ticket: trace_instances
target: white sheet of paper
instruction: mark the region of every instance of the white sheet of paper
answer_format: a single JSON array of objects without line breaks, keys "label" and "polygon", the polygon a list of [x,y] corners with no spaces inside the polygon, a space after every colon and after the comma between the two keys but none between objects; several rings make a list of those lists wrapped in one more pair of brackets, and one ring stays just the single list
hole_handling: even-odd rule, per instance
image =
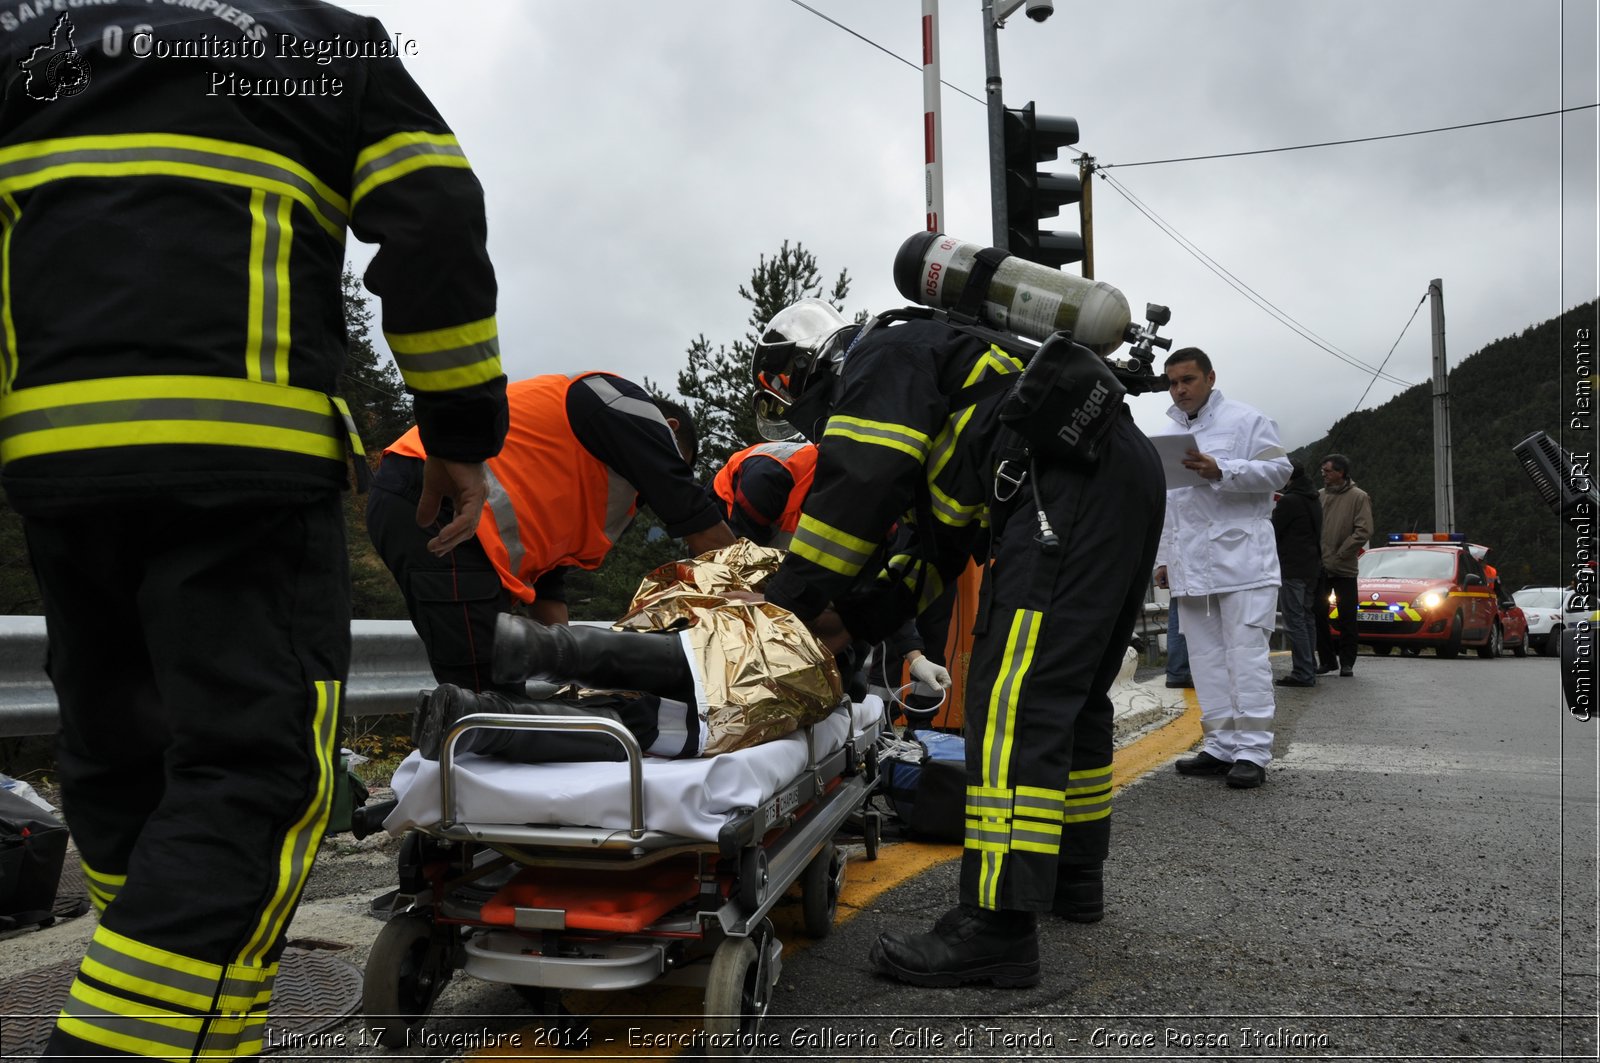
[{"label": "white sheet of paper", "polygon": [[1161,458],[1168,489],[1205,484],[1206,480],[1195,471],[1187,468],[1182,464],[1189,450],[1198,448],[1195,438],[1190,432],[1150,436],[1151,440]]}]

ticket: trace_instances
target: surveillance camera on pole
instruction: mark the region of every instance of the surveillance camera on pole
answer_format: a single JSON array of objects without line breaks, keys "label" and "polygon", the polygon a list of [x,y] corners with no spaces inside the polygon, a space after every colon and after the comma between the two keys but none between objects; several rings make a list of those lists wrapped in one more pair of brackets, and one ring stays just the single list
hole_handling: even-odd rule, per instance
[{"label": "surveillance camera on pole", "polygon": [[1024,8],[1027,17],[1036,22],[1042,22],[1049,18],[1054,10],[1054,0],[1004,0],[995,4],[994,15],[996,24],[1003,25],[1007,18],[1020,7]]}]

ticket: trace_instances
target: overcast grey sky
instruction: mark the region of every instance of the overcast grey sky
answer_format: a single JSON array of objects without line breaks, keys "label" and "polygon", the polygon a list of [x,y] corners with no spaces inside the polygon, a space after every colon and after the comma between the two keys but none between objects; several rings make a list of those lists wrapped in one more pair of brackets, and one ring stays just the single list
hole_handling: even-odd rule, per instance
[{"label": "overcast grey sky", "polygon": [[[1005,102],[1078,118],[1083,149],[1111,168],[1108,175],[1221,267],[1330,346],[1374,368],[1384,360],[1434,277],[1443,279],[1449,363],[1596,295],[1596,111],[1337,147],[1152,166],[1131,163],[1410,132],[1592,104],[1598,97],[1594,0],[1056,0],[1055,16],[1039,25],[1017,14],[998,35]],[[807,5],[915,65],[908,65],[790,0],[381,0],[350,4],[418,42],[408,66],[454,127],[486,189],[505,369],[512,377],[603,368],[670,388],[696,335],[726,344],[745,333],[748,304],[735,294],[760,256],[790,239],[815,252],[825,273],[851,272],[850,311],[903,305],[890,276],[895,249],[924,225],[919,0],[806,0]],[[1290,447],[1313,441],[1357,405],[1372,378],[1271,318],[1151,222],[1104,180],[1094,195],[1097,277],[1122,289],[1137,312],[1149,301],[1172,307],[1171,337],[1213,353],[1220,389],[1275,416]],[[981,0],[940,0],[946,231],[974,242],[990,243]],[[1387,364],[1386,373],[1415,384],[1430,375],[1431,322],[1424,305]],[[1168,402],[1159,394],[1134,400],[1138,423],[1159,431]],[[1361,405],[1371,408],[1403,389],[1380,378]]]}]

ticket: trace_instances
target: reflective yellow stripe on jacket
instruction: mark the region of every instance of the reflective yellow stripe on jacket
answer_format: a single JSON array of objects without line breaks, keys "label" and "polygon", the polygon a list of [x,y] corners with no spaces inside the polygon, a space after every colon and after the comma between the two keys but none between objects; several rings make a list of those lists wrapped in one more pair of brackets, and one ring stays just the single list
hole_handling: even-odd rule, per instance
[{"label": "reflective yellow stripe on jacket", "polygon": [[13,193],[74,177],[109,178],[157,175],[183,177],[249,188],[290,198],[305,207],[328,234],[343,243],[350,203],[298,162],[276,152],[218,139],[175,134],[136,133],[59,138],[28,142],[0,150],[0,193]]},{"label": "reflective yellow stripe on jacket", "polygon": [[17,371],[17,339],[12,308],[12,263],[11,247],[12,233],[20,217],[20,208],[13,196],[5,193],[0,195],[0,248],[0,396],[9,391]]},{"label": "reflective yellow stripe on jacket", "polygon": [[160,375],[85,380],[20,389],[0,397],[0,464],[31,457],[100,448],[161,444],[208,444],[280,451],[343,462],[355,429],[341,401],[317,391],[258,381],[197,376]]},{"label": "reflective yellow stripe on jacket", "polygon": [[394,355],[396,363],[407,386],[419,392],[443,391],[468,387],[492,380],[501,375],[496,319],[492,317],[475,322],[426,332],[410,333],[385,332],[385,337]]},{"label": "reflective yellow stripe on jacket", "polygon": [[471,168],[454,135],[406,132],[393,135],[366,148],[358,154],[353,175],[351,203],[353,207],[378,187],[424,167],[435,166]]}]

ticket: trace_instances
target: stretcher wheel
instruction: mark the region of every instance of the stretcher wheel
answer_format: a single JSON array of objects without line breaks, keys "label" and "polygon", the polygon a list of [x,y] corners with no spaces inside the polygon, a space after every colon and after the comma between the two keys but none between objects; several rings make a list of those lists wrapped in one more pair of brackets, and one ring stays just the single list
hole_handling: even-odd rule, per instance
[{"label": "stretcher wheel", "polygon": [[449,931],[438,931],[428,917],[416,914],[399,914],[392,917],[380,931],[367,958],[363,981],[362,1004],[368,1027],[379,1044],[392,1048],[405,1046],[407,1033],[429,1015],[432,1005],[453,973]]},{"label": "stretcher wheel", "polygon": [[830,933],[835,920],[838,899],[843,886],[845,861],[844,854],[834,845],[830,843],[817,853],[802,873],[801,883],[802,895],[803,929],[808,936],[814,939],[822,939]]},{"label": "stretcher wheel", "polygon": [[757,1034],[770,1002],[771,989],[764,938],[759,941],[751,938],[726,938],[718,946],[713,956],[706,986],[704,1029],[711,1036],[706,1055],[742,1058],[753,1056]]},{"label": "stretcher wheel", "polygon": [[758,846],[745,849],[740,855],[738,898],[740,904],[750,915],[757,911],[766,898],[769,881],[766,851]]},{"label": "stretcher wheel", "polygon": [[877,860],[881,840],[882,820],[882,814],[874,808],[864,813],[863,828],[863,840],[866,859],[870,861]]}]

